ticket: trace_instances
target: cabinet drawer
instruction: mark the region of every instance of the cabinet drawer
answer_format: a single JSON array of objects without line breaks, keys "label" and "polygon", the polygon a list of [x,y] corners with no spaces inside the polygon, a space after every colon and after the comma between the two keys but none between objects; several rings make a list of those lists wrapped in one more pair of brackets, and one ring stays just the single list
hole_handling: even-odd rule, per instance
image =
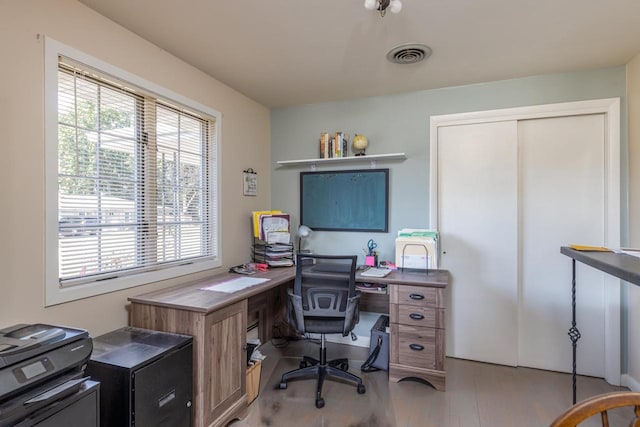
[{"label": "cabinet drawer", "polygon": [[420,306],[444,308],[444,303],[443,292],[441,288],[435,288],[416,286],[393,285],[391,299],[390,303],[395,303],[401,305],[415,305]]},{"label": "cabinet drawer", "polygon": [[419,368],[442,370],[444,365],[444,329],[427,328],[395,324],[391,323],[391,328],[392,340],[391,345],[395,353],[392,358],[392,363]]},{"label": "cabinet drawer", "polygon": [[444,328],[444,309],[430,307],[390,304],[390,322],[400,324],[434,328]]}]

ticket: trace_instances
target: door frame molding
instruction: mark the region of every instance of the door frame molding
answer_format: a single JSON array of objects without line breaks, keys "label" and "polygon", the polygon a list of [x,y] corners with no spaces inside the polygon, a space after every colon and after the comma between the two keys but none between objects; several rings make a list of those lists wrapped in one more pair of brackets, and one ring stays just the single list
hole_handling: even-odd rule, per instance
[{"label": "door frame molding", "polygon": [[[620,211],[620,98],[603,99],[540,105],[432,116],[430,118],[430,177],[429,192],[430,212],[429,221],[431,229],[438,229],[438,188],[438,131],[440,127],[501,121],[521,120],[573,116],[593,114],[605,114],[605,183],[604,242],[606,247],[620,248]],[[620,315],[621,281],[605,273],[604,277],[605,291],[605,323],[604,327],[605,343],[605,380],[611,384],[621,385],[621,332]]]}]

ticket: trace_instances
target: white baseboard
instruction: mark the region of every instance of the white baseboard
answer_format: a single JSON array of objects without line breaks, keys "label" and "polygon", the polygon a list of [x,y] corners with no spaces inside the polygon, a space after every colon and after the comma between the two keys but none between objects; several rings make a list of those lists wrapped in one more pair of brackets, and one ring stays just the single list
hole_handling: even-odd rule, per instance
[{"label": "white baseboard", "polygon": [[633,377],[627,374],[623,374],[621,377],[621,381],[622,385],[627,387],[632,391],[636,392],[640,391],[640,381],[639,381]]}]

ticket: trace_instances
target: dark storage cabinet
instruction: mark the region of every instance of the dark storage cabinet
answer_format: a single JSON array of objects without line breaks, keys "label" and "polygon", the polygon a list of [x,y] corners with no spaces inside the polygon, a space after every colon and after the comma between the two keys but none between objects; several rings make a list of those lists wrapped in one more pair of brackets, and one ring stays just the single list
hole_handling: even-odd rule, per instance
[{"label": "dark storage cabinet", "polygon": [[101,394],[100,417],[102,426],[150,426],[185,427],[192,425],[193,374],[193,353],[192,336],[181,335],[136,328],[126,327],[95,338],[93,352],[85,373],[101,383]]}]

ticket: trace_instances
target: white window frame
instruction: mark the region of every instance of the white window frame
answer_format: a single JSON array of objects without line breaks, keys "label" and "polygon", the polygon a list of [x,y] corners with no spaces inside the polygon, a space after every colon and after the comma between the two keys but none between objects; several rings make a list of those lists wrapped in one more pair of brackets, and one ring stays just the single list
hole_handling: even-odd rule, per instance
[{"label": "white window frame", "polygon": [[[219,267],[222,265],[220,223],[220,169],[221,113],[209,107],[189,99],[183,96],[48,37],[45,37],[44,57],[45,125],[45,306],[49,306],[156,282]],[[59,282],[58,251],[58,109],[58,55],[67,57],[141,88],[166,100],[173,101],[215,118],[215,127],[216,143],[210,153],[209,163],[211,168],[209,187],[212,193],[211,209],[212,215],[217,215],[213,219],[214,245],[214,258],[157,270],[122,276],[75,286],[62,287]]]}]

